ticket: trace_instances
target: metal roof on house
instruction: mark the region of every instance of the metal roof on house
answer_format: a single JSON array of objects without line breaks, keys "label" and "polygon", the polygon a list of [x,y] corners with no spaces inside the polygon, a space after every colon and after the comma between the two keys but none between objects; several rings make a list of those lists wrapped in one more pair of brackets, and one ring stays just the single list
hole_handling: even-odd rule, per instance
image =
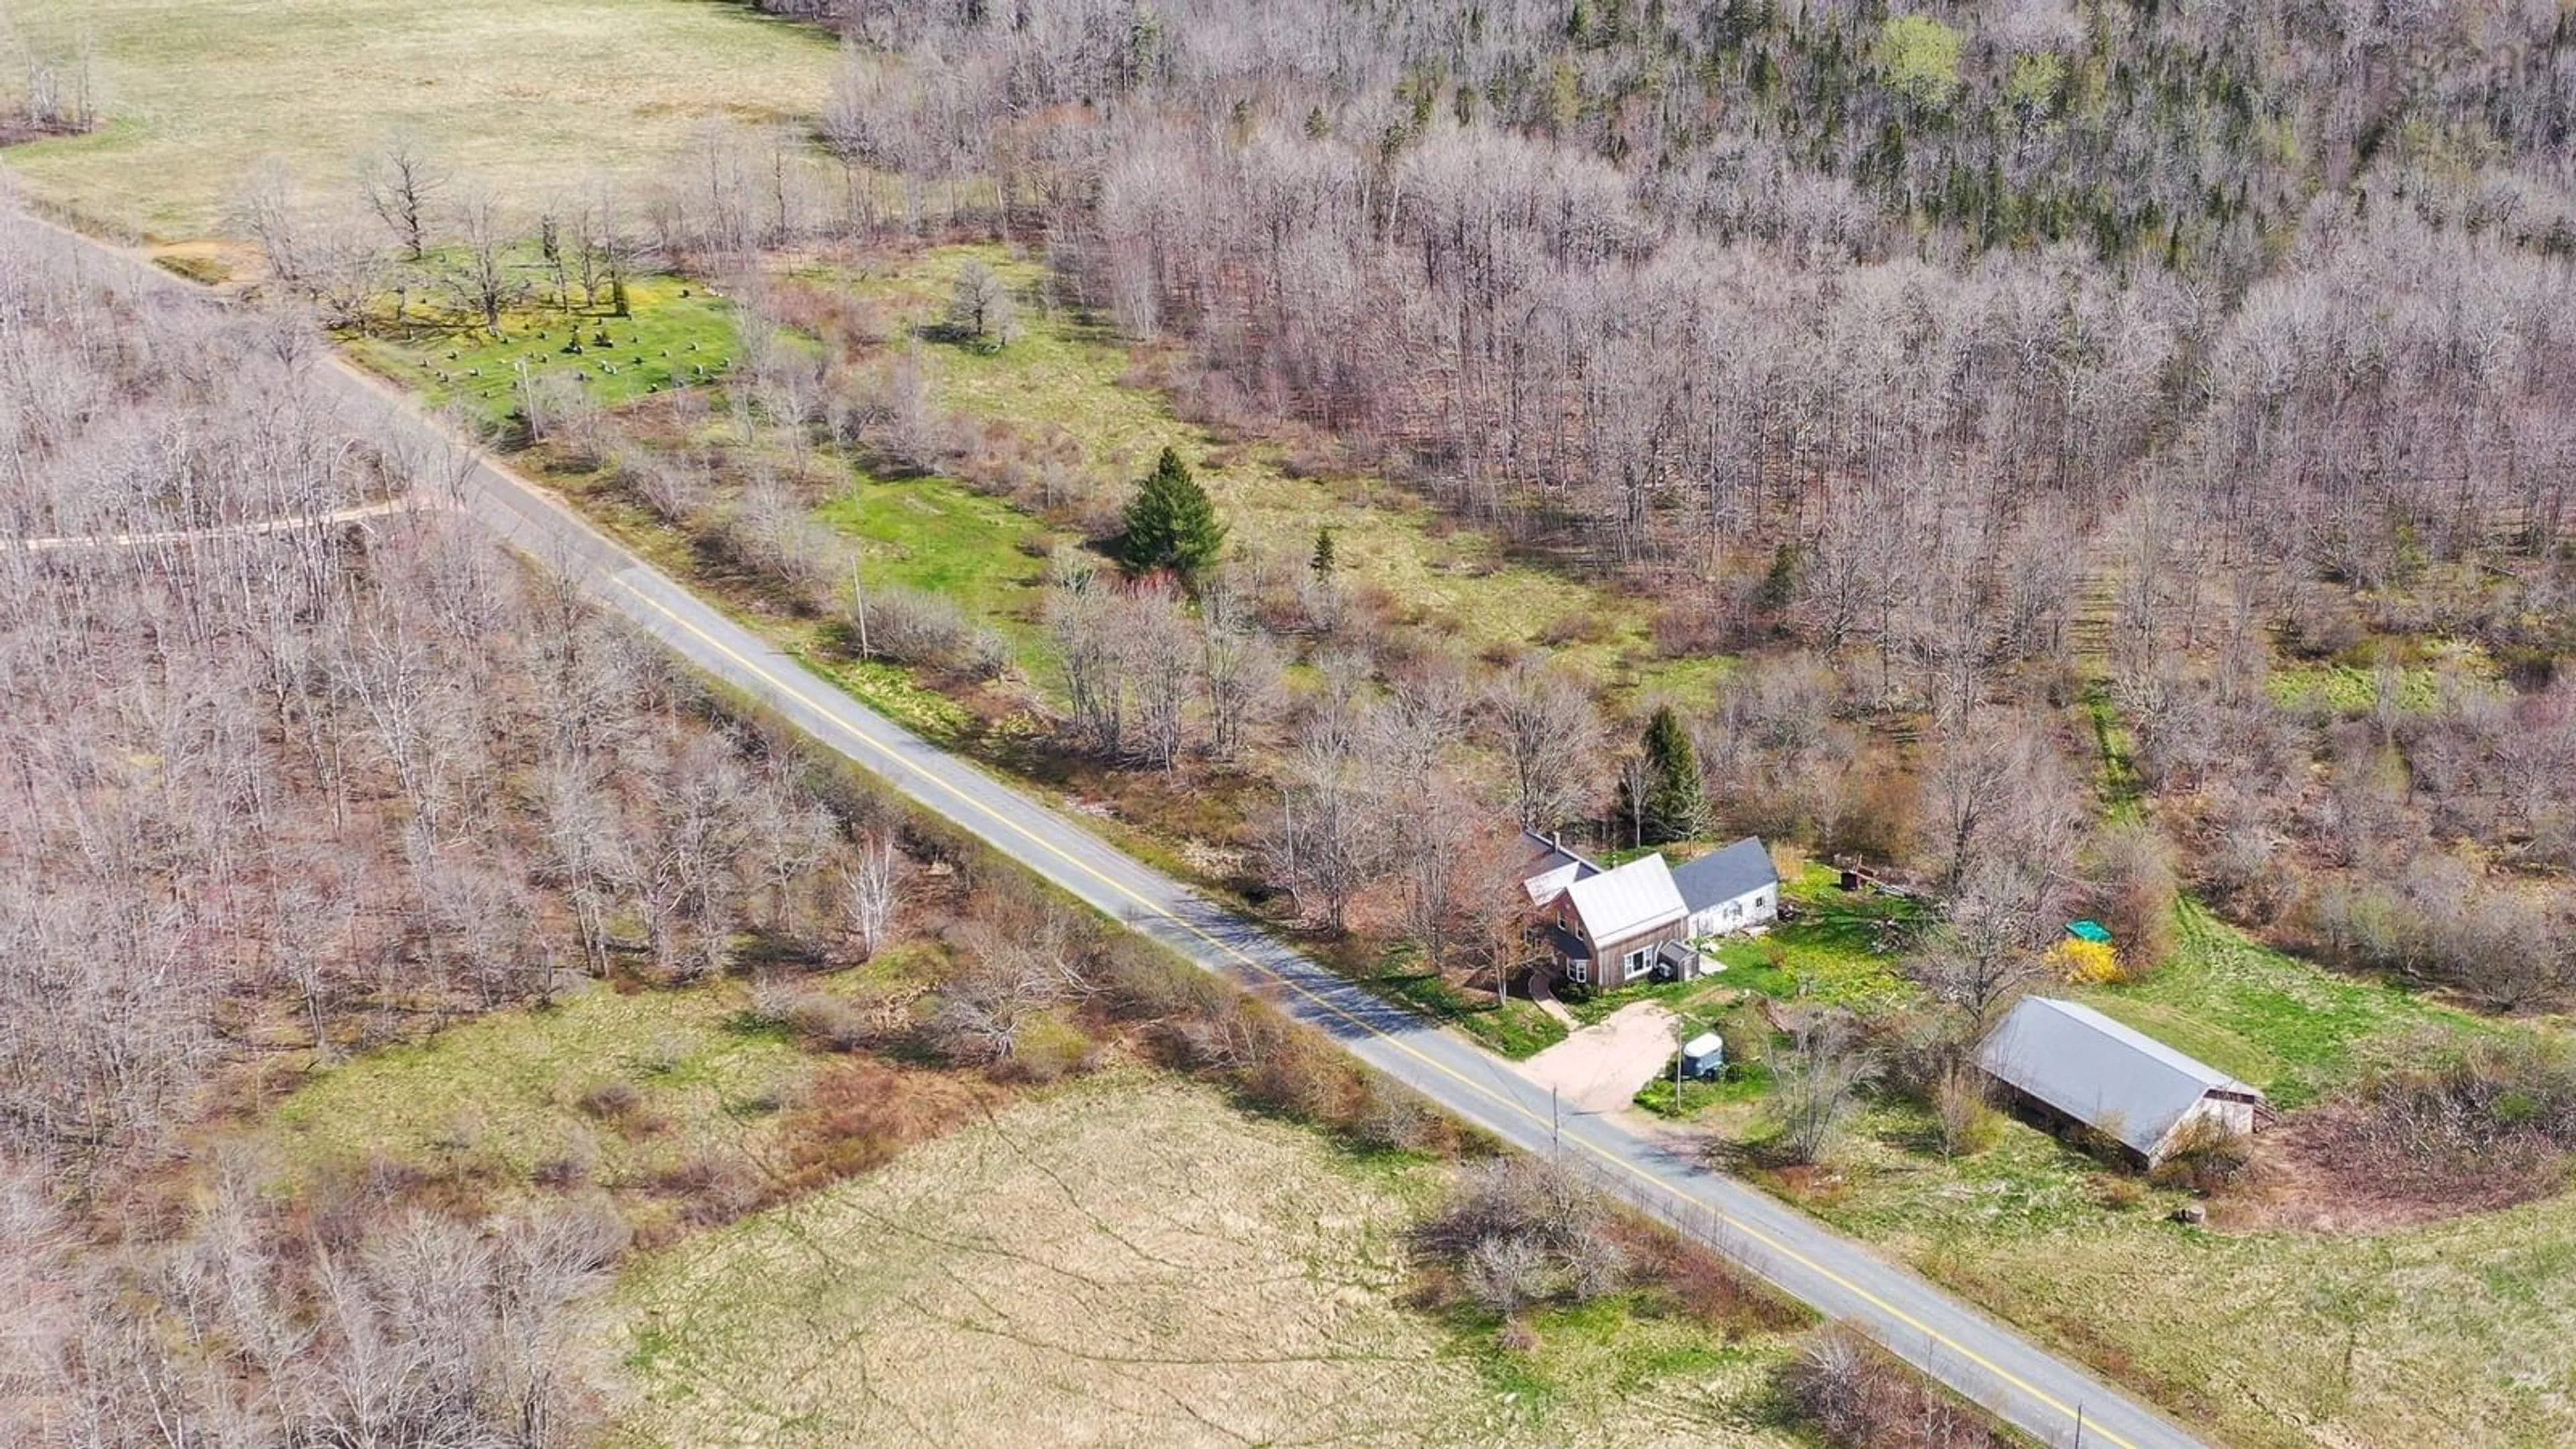
[{"label": "metal roof on house", "polygon": [[1760,838],[1748,836],[1673,869],[1671,875],[1688,909],[1695,913],[1778,883],[1779,876],[1766,848]]},{"label": "metal roof on house", "polygon": [[1534,906],[1543,907],[1550,903],[1574,880],[1600,872],[1600,867],[1555,839],[1524,828],[1522,832],[1523,840],[1530,852],[1522,867],[1524,888]]},{"label": "metal roof on house", "polygon": [[1686,911],[1670,870],[1659,854],[1648,854],[1617,868],[1575,880],[1564,891],[1584,929],[1595,943],[1617,941],[1658,923],[1680,917]]},{"label": "metal roof on house", "polygon": [[2052,998],[2024,997],[1980,1047],[1979,1062],[1991,1075],[2076,1120],[2115,1131],[2121,1142],[2151,1158],[2177,1122],[2213,1090],[2261,1098],[2258,1090],[2088,1007]]}]

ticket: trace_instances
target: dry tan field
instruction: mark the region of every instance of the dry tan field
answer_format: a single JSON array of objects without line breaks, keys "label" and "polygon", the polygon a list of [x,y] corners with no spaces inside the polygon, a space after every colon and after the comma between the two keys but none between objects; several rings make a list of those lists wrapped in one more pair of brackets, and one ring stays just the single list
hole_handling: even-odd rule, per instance
[{"label": "dry tan field", "polygon": [[1786,1343],[1717,1345],[1695,1326],[1597,1315],[1549,1331],[1528,1355],[1497,1363],[1487,1342],[1404,1306],[1404,1223],[1439,1183],[1438,1166],[1352,1162],[1309,1131],[1241,1114],[1203,1087],[1125,1075],[1028,1102],[908,1154],[878,1173],[686,1243],[630,1270],[618,1294],[623,1351],[639,1397],[619,1436],[625,1445],[1060,1444],[1340,1444],[1765,1445],[1797,1442],[1760,1423],[1764,1376]]},{"label": "dry tan field", "polygon": [[698,0],[169,0],[13,0],[0,10],[0,60],[15,54],[14,34],[55,56],[77,55],[87,38],[108,125],[94,134],[12,148],[1,162],[39,196],[170,241],[213,234],[256,161],[274,155],[312,188],[355,194],[355,164],[398,129],[420,136],[448,171],[518,205],[605,174],[629,174],[682,153],[693,133],[716,120],[808,123],[821,109],[837,54],[820,31],[762,18],[745,6]]}]

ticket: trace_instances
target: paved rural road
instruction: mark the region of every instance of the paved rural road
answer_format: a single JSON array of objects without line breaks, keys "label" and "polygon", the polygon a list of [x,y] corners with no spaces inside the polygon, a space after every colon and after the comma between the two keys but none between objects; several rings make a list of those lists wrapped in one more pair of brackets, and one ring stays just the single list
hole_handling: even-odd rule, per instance
[{"label": "paved rural road", "polygon": [[[1130,858],[1063,816],[859,705],[591,528],[540,487],[499,465],[458,452],[453,499],[534,560],[576,578],[598,601],[648,630],[701,670],[741,690],[937,814],[957,823],[1076,896],[1208,969],[1239,981],[1335,1039],[1365,1063],[1506,1142],[1560,1159],[1830,1317],[1858,1323],[1902,1357],[2050,1446],[2179,1449],[2200,1440],[2099,1378],[2035,1346],[2023,1335],[1777,1201],[1599,1115],[1555,1112],[1549,1095],[1485,1050],[1341,979],[1239,915]],[[398,393],[335,357],[314,367],[348,398],[365,435],[412,451],[455,446]],[[129,253],[53,229],[127,282],[140,275],[161,296],[205,295]]]}]

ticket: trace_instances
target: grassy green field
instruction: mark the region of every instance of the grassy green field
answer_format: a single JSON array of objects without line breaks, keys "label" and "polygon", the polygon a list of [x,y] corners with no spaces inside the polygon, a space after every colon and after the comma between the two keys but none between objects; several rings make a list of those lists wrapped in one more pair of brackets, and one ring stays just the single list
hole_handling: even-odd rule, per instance
[{"label": "grassy green field", "polygon": [[[2095,987],[2040,986],[2041,991],[2078,997],[2132,1026],[2263,1089],[2278,1108],[2294,1110],[2349,1082],[2380,1054],[2432,1033],[2507,1030],[2469,1013],[2384,984],[2340,976],[2267,947],[2217,919],[2197,903],[2184,905],[2172,958],[2141,982]],[[1731,941],[1718,952],[1730,967],[1723,975],[1603,993],[1572,1005],[1580,1019],[1593,1022],[1636,1000],[1656,999],[1686,1016],[1718,1016],[1727,999],[1739,992],[1873,1012],[1910,1003],[1916,990],[1898,974],[1886,933],[1909,914],[1907,903],[1869,896],[1845,897],[1814,875],[1789,887],[1803,905],[1800,919],[1777,926],[1764,939]]]},{"label": "grassy green field", "polygon": [[[719,985],[695,990],[620,994],[602,987],[585,990],[548,1009],[498,1012],[407,1045],[385,1048],[320,1071],[273,1113],[270,1130],[299,1169],[383,1159],[433,1168],[479,1165],[522,1179],[540,1163],[586,1146],[597,1149],[603,1182],[641,1175],[699,1152],[747,1150],[784,1093],[810,1071],[810,1061],[778,1032],[739,1025],[746,998],[737,986]],[[651,1133],[628,1136],[589,1118],[578,1105],[584,1094],[613,1082],[638,1094],[637,1117],[660,1123]]]},{"label": "grassy green field", "polygon": [[1044,658],[1038,607],[1054,537],[1040,522],[1006,504],[939,476],[886,481],[862,472],[847,492],[821,507],[821,518],[860,542],[868,580],[944,595],[1002,634],[1025,670],[1037,677]]},{"label": "grassy green field", "polygon": [[2379,983],[2339,976],[2260,945],[2195,904],[2185,905],[2173,958],[2142,982],[2087,990],[2083,998],[2114,1017],[2254,1084],[2285,1110],[2307,1104],[2366,1065],[2373,1046],[2392,1046],[2425,1031],[2481,1031],[2501,1029],[2472,1015]]},{"label": "grassy green field", "polygon": [[[2348,663],[2277,667],[2264,682],[2272,701],[2289,710],[2315,716],[2354,717],[2374,712],[2384,687],[2382,670]],[[2419,665],[2386,671],[2386,686],[2397,711],[2410,714],[2428,713],[2442,706],[2446,691],[2491,692],[2499,688],[2492,662],[2472,653],[2458,656],[2448,669]]]},{"label": "grassy green field", "polygon": [[[1024,296],[1025,335],[1003,347],[936,345],[924,349],[939,403],[965,417],[1003,422],[1032,436],[1069,438],[1094,474],[1124,484],[1144,476],[1162,447],[1176,447],[1195,467],[1225,516],[1237,548],[1302,564],[1319,528],[1331,527],[1345,578],[1390,597],[1397,615],[1471,652],[1532,646],[1555,630],[1580,634],[1549,652],[1623,691],[1658,690],[1700,700],[1727,665],[1722,659],[1656,659],[1648,638],[1656,600],[1644,592],[1591,585],[1552,569],[1511,559],[1492,535],[1459,527],[1403,491],[1367,480],[1291,476],[1284,451],[1272,445],[1222,446],[1204,430],[1180,418],[1158,390],[1128,385],[1131,354],[1111,337],[1062,315],[1039,315],[1036,299],[1043,268],[998,246],[957,246],[867,271],[815,270],[800,274],[876,302],[902,324],[919,329],[938,321],[958,271],[972,260],[989,265]],[[1000,524],[984,539],[949,536],[942,544],[968,562],[1012,546],[1011,525]],[[982,601],[1006,620],[1028,611],[988,597]]]},{"label": "grassy green field", "polygon": [[1522,1060],[1565,1039],[1567,1029],[1521,993],[1522,986],[1507,1000],[1495,999],[1489,978],[1463,990],[1421,964],[1419,953],[1402,944],[1387,955],[1366,978],[1369,984],[1387,995],[1463,1031],[1505,1056]]},{"label": "grassy green field", "polygon": [[1498,1350],[1489,1325],[1407,1310],[1404,1229],[1439,1192],[1447,1167],[1409,1158],[1352,1158],[1303,1129],[1239,1113],[1210,1090],[1141,1074],[1116,1074],[1029,1100],[909,1153],[884,1169],[638,1261],[612,1304],[634,1404],[612,1441],[624,1445],[1080,1442],[1084,1443],[1785,1444],[1799,1441],[1773,1425],[1766,1377],[1791,1348],[1783,1336],[1729,1339],[1688,1321],[1644,1315],[1625,1298],[1529,1318],[1536,1342],[1523,1352]]},{"label": "grassy green field", "polygon": [[1873,1111],[1824,1173],[1792,1196],[1833,1224],[1878,1244],[1991,1309],[2123,1376],[2241,1445],[2556,1445],[2576,1440],[2576,1363],[2564,1349],[2576,1336],[2576,1197],[2386,1233],[2221,1232],[2178,1226],[2164,1216],[2181,1199],[2137,1188],[2048,1136],[2014,1122],[1988,1153],[1951,1161],[1926,1149],[1933,1128],[1921,1110],[1892,1104]]},{"label": "grassy green field", "polygon": [[[717,380],[736,358],[740,344],[731,305],[701,284],[670,276],[644,276],[628,282],[629,317],[615,317],[606,305],[566,311],[529,302],[507,313],[497,334],[479,326],[417,324],[398,336],[373,335],[343,339],[350,354],[441,406],[459,406],[485,424],[499,426],[518,410],[517,381],[523,368],[533,375],[576,379],[584,394],[604,407],[615,407],[657,392]],[[534,267],[522,264],[519,279],[534,291],[543,280]]]},{"label": "grassy green field", "polygon": [[[319,1071],[252,1129],[289,1195],[354,1169],[451,1184],[492,1208],[528,1194],[605,1190],[653,1248],[629,1260],[598,1319],[624,1408],[609,1443],[635,1445],[1026,1442],[1172,1443],[1361,1441],[1448,1444],[1804,1443],[1783,1421],[1772,1375],[1796,1349],[1795,1331],[1728,1333],[1626,1293],[1579,1308],[1533,1308],[1525,1341],[1506,1349],[1490,1315],[1415,1308],[1405,1235],[1457,1171],[1437,1158],[1355,1152],[1310,1129],[1236,1109],[1215,1089],[1128,1065],[1041,1091],[1006,1092],[926,1069],[871,1066],[870,1084],[936,1107],[936,1124],[882,1165],[724,1226],[703,1227],[698,1172],[711,1163],[758,1189],[785,1172],[785,1127],[844,1059],[810,1054],[747,1016],[740,982],[676,990],[579,992],[550,1009],[504,1011]],[[911,947],[829,984],[920,970]],[[632,1102],[605,1120],[594,1105],[607,1084],[632,1092]],[[546,1163],[587,1161],[584,1178],[548,1185]]]},{"label": "grassy green field", "polygon": [[294,0],[12,0],[8,21],[49,49],[72,54],[85,36],[94,41],[108,126],[95,133],[12,149],[5,161],[39,196],[166,239],[211,235],[254,162],[275,155],[316,191],[356,202],[354,164],[396,128],[421,136],[449,170],[515,205],[584,186],[603,173],[637,179],[683,153],[693,133],[714,120],[797,123],[821,111],[836,63],[835,43],[821,30],[761,18],[746,5],[697,0]]},{"label": "grassy green field", "polygon": [[1797,917],[1774,924],[1763,936],[1729,938],[1716,948],[1726,971],[1683,982],[1658,982],[1606,991],[1564,993],[1569,1010],[1588,1026],[1637,1001],[1655,1000],[1684,1016],[1719,1013],[1736,998],[1747,994],[1870,1013],[1910,1004],[1920,993],[1896,971],[1894,947],[1921,910],[1906,898],[1840,891],[1830,868],[1812,867],[1783,884],[1783,900],[1796,908]]},{"label": "grassy green field", "polygon": [[[1638,1106],[1715,1133],[1722,1150],[1786,1197],[2243,1444],[2558,1444],[2576,1434],[2576,1364],[2560,1348],[2576,1326],[2576,1197],[2446,1222],[2365,1233],[2185,1228],[2166,1219],[2186,1197],[2149,1188],[2029,1126],[2006,1120],[1996,1147],[1968,1157],[1945,1157],[1927,1109],[1881,1093],[1822,1167],[1774,1174],[1750,1148],[1774,1130],[1759,1065],[1716,1084],[1692,1084],[1678,1109],[1668,1080],[1641,1091]],[[2261,1086],[2286,1110],[2308,1105],[2428,1031],[2515,1031],[2382,984],[2340,977],[2265,947],[2192,905],[2185,908],[2174,958],[2144,982],[2079,993],[2122,1020]],[[1813,880],[1799,882],[1807,914],[1761,941],[1731,945],[1724,977],[1595,999],[1593,1013],[1654,993],[1698,1027],[1731,1022],[1740,1034],[1764,1030],[1734,991],[1874,1003],[1894,978],[1877,929],[1890,907],[1863,897],[1838,909]],[[2332,1202],[2300,1215],[2341,1216]]]}]

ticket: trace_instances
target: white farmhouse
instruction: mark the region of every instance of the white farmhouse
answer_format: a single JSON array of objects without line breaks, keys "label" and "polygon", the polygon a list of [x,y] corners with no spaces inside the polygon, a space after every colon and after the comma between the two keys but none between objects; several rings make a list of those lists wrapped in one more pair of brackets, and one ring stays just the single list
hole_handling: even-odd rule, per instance
[{"label": "white farmhouse", "polygon": [[1571,983],[1612,989],[1653,979],[1688,979],[1714,967],[1689,942],[1749,928],[1777,917],[1779,878],[1764,845],[1751,836],[1675,869],[1658,854],[1648,854],[1609,870],[1565,846],[1556,837],[1524,832],[1530,853],[1522,871],[1524,891],[1542,923],[1540,935],[1554,957],[1557,975]]}]

